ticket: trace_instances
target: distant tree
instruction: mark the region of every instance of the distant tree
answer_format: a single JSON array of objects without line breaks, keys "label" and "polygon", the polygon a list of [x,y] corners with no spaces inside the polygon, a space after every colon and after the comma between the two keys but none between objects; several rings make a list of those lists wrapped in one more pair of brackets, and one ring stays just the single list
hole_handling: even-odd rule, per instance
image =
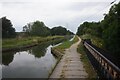
[{"label": "distant tree", "polygon": [[66,35],[66,30],[67,32],[66,28],[64,28],[60,26],[56,27],[55,27],[51,29],[51,34],[54,35]]},{"label": "distant tree", "polygon": [[51,30],[51,34],[54,35],[70,35],[74,34],[65,28],[61,26],[57,26],[59,27],[53,27]]},{"label": "distant tree", "polygon": [[50,33],[50,29],[47,27],[46,27],[44,23],[39,21],[34,21],[36,22],[30,23],[28,24],[23,27],[23,30],[27,35],[32,36],[45,36],[52,35]]},{"label": "distant tree", "polygon": [[65,28],[61,26],[55,27],[51,29],[47,27],[44,23],[39,21],[36,21],[32,23],[28,23],[27,25],[23,26],[23,32],[28,35],[31,36],[48,36],[53,35],[51,36],[58,35],[73,35],[74,33],[69,30],[68,30]]},{"label": "distant tree", "polygon": [[69,30],[67,30],[67,35],[74,35],[74,33]]},{"label": "distant tree", "polygon": [[11,27],[13,26],[10,20],[9,21],[6,17],[2,17],[2,38],[12,38],[16,37],[16,35],[15,28]]},{"label": "distant tree", "polygon": [[93,35],[99,37],[103,36],[101,35],[102,33],[102,29],[100,23],[101,22],[85,22],[79,26],[77,31],[77,35],[81,35],[88,34]]},{"label": "distant tree", "polygon": [[32,28],[33,23],[28,23],[27,25],[23,26],[23,31],[25,36],[30,36],[31,26]]},{"label": "distant tree", "polygon": [[46,36],[50,35],[50,32],[43,22],[35,21],[37,22],[34,22],[31,29],[30,34],[34,36]]}]

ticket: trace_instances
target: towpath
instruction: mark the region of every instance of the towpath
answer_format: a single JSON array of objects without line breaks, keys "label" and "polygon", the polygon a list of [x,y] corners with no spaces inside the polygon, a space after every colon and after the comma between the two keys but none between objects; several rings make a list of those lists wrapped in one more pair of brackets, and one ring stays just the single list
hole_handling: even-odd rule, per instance
[{"label": "towpath", "polygon": [[60,61],[57,65],[50,77],[51,78],[87,78],[87,74],[88,75],[85,70],[83,66],[83,64],[81,60],[80,59],[80,55],[77,51],[77,48],[79,44],[81,41],[81,40],[78,36],[79,40],[79,41],[75,43],[69,48],[65,50],[65,53]]}]

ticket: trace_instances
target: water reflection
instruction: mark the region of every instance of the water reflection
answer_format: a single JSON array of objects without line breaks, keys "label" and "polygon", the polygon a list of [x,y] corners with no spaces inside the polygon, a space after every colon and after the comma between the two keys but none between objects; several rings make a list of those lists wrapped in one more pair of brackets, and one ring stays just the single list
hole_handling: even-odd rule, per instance
[{"label": "water reflection", "polygon": [[6,65],[10,65],[8,64],[11,63],[13,60],[14,54],[17,52],[6,52],[8,53],[4,53],[2,56],[2,64]]},{"label": "water reflection", "polygon": [[2,55],[2,64],[5,65],[9,65],[9,62],[10,64],[13,60],[14,54],[19,53],[25,51],[29,54],[33,54],[36,58],[39,58],[45,55],[46,51],[48,46],[50,45],[54,46],[55,45],[62,40],[58,40],[60,41],[51,41],[44,43],[40,44],[37,46],[36,46],[29,48],[24,49],[20,51],[16,51],[4,52]]},{"label": "water reflection", "polygon": [[3,53],[2,58],[2,74],[3,78],[47,78],[51,70],[55,64],[57,60],[51,53],[51,48],[53,44],[53,41],[51,46],[51,42],[47,42],[49,43],[44,43],[34,47],[26,49],[27,50],[17,52],[13,52]]},{"label": "water reflection", "polygon": [[49,43],[46,44],[46,43],[42,44],[41,44],[37,46],[31,48],[33,49],[30,50],[28,51],[36,57],[39,58],[45,55],[46,51],[46,48],[51,44]]}]

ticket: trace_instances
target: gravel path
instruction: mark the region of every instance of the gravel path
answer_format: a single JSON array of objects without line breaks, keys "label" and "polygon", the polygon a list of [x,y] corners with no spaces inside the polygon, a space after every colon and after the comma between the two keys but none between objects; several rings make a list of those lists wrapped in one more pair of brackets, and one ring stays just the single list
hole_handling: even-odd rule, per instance
[{"label": "gravel path", "polygon": [[60,61],[57,65],[52,74],[50,77],[51,78],[87,78],[87,74],[88,75],[85,70],[83,66],[83,64],[80,59],[80,55],[77,51],[77,47],[78,45],[81,41],[80,37],[79,40],[79,41],[75,43],[69,48],[65,50],[65,53]]}]

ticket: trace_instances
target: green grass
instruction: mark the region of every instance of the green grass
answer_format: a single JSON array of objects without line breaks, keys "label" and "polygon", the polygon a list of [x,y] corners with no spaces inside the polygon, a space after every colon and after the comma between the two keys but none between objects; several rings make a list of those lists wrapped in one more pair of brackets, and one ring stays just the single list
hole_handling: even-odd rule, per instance
[{"label": "green grass", "polygon": [[19,38],[9,39],[3,39],[2,42],[2,46],[3,50],[5,48],[13,48],[25,46],[33,44],[35,44],[47,41],[61,38],[65,38],[62,36],[50,36],[48,37],[31,37],[23,38],[17,39]]},{"label": "green grass", "polygon": [[89,80],[93,79],[93,80],[98,77],[97,76],[97,75],[94,69],[87,56],[85,50],[83,43],[81,42],[78,47],[77,50],[81,55],[81,60],[83,63],[85,69],[88,74],[88,80],[91,79]]},{"label": "green grass", "polygon": [[101,48],[104,48],[104,43],[103,39],[102,39],[98,37],[87,34],[80,36],[82,39],[91,39],[91,42],[95,45]]},{"label": "green grass", "polygon": [[68,40],[63,42],[61,45],[54,47],[54,49],[56,49],[61,52],[64,53],[64,50],[70,47],[71,45],[79,40],[77,36],[75,36],[75,38],[71,41]]}]

